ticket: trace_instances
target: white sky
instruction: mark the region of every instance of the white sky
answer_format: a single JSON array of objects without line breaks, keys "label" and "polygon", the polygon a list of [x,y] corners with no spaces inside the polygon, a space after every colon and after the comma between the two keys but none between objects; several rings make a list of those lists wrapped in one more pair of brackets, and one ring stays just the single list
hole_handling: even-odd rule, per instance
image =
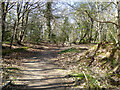
[{"label": "white sky", "polygon": [[[27,1],[33,2],[40,1],[38,2],[42,1],[40,2],[45,1],[51,1],[58,2],[56,1],[65,2],[87,2],[85,1],[90,2],[97,2],[95,1],[100,2],[107,2],[120,1],[120,0],[8,0],[10,1],[14,2],[12,1],[16,2],[17,1],[22,1],[26,2]],[[8,1],[6,0],[0,0],[3,1]]]}]

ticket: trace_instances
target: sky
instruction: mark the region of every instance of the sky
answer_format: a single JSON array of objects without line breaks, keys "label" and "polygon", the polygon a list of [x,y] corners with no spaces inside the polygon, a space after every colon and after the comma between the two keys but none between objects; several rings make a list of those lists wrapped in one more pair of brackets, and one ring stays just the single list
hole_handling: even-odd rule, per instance
[{"label": "sky", "polygon": [[[8,0],[10,1],[14,1],[14,2],[18,1],[22,1],[26,2],[27,1],[33,2],[40,1],[38,2],[42,1],[40,2],[45,1],[51,1],[58,2],[56,1],[67,2],[87,2],[85,1],[90,2],[97,2],[95,1],[100,2],[107,2],[118,1],[116,0]],[[6,0],[0,0],[3,1],[8,1]],[[119,1],[120,1],[120,0],[119,0]]]}]

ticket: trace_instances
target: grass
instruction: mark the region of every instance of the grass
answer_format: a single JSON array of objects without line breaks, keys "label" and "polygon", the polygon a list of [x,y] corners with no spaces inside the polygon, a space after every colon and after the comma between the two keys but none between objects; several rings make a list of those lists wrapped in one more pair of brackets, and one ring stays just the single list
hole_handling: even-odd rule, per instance
[{"label": "grass", "polygon": [[81,51],[75,48],[69,48],[71,49],[66,49],[62,51],[59,52],[59,54],[62,54],[70,52],[74,52],[79,53],[77,52]]},{"label": "grass", "polygon": [[3,79],[10,79],[11,75],[13,78],[15,77],[17,72],[21,70],[20,68],[16,67],[8,67],[4,68],[3,66]]},{"label": "grass", "polygon": [[3,42],[3,44],[10,44],[12,42],[8,41],[4,41],[6,42]]},{"label": "grass", "polygon": [[83,82],[87,84],[84,85],[85,88],[92,88],[90,89],[94,88],[98,88],[97,89],[103,88],[101,86],[101,81],[100,83],[99,78],[94,78],[91,74],[81,73],[75,73],[73,74],[69,74],[68,77],[75,77],[76,79],[76,84],[75,84],[76,86],[79,81],[80,83],[78,84],[82,85]]},{"label": "grass", "polygon": [[[70,74],[66,76],[72,77],[76,77],[77,79],[81,79],[81,80],[85,79],[85,75],[82,73],[73,73],[75,74]],[[86,77],[89,79],[93,78],[90,76],[91,75],[86,74]]]}]

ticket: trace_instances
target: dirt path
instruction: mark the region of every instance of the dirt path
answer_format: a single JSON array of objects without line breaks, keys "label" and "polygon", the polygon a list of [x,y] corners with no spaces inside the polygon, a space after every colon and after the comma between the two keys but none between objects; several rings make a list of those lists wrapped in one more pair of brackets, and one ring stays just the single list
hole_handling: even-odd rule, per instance
[{"label": "dirt path", "polygon": [[[23,56],[26,58],[22,59],[23,60],[21,73],[21,77],[17,78],[15,82],[14,82],[16,85],[17,86],[27,85],[23,87],[16,87],[18,88],[14,90],[25,90],[23,89],[32,90],[45,90],[69,90],[73,84],[75,82],[71,79],[73,78],[69,78],[65,77],[67,75],[71,73],[71,71],[69,70],[67,70],[58,65],[54,63],[57,59],[58,53],[61,49],[62,50],[66,49],[66,47],[63,48],[54,47],[50,47],[44,46],[45,47],[38,46],[34,46],[34,48],[32,48],[28,49],[29,53],[29,56],[27,53],[27,56]],[[89,47],[89,46],[90,45],[86,46]],[[67,47],[68,48],[70,48],[71,47]]]},{"label": "dirt path", "polygon": [[66,75],[70,73],[70,71],[68,70],[66,70],[62,68],[58,65],[54,64],[54,60],[57,59],[57,53],[59,50],[59,48],[47,47],[42,48],[40,47],[36,47],[38,48],[33,48],[28,51],[30,51],[34,54],[31,54],[28,58],[27,56],[24,60],[23,58],[23,66],[21,72],[22,70],[21,77],[17,78],[18,79],[14,82],[17,86],[18,84],[21,85],[26,85],[28,86],[24,88],[27,89],[36,89],[41,90],[46,89],[50,90],[49,89],[53,90],[57,89],[58,90],[66,90],[69,85],[73,84],[73,81],[69,78],[65,78]]}]

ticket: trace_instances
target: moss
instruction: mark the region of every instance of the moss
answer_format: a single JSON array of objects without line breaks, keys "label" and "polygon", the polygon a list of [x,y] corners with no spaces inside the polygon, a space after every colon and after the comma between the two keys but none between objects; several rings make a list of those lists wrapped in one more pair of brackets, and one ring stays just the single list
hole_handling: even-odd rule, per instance
[{"label": "moss", "polygon": [[6,42],[3,42],[3,44],[10,44],[12,42],[8,41],[4,41]]},{"label": "moss", "polygon": [[[70,74],[66,76],[72,77],[76,77],[78,79],[85,79],[85,77],[83,73],[72,73],[74,74]],[[87,78],[90,79],[92,78],[90,75],[86,74]]]},{"label": "moss", "polygon": [[29,47],[21,47],[26,50],[27,49],[29,49]]},{"label": "moss", "polygon": [[67,49],[59,52],[59,54],[61,54],[69,52],[74,52],[79,53],[77,52],[81,51],[75,48],[69,48],[71,49]]}]

